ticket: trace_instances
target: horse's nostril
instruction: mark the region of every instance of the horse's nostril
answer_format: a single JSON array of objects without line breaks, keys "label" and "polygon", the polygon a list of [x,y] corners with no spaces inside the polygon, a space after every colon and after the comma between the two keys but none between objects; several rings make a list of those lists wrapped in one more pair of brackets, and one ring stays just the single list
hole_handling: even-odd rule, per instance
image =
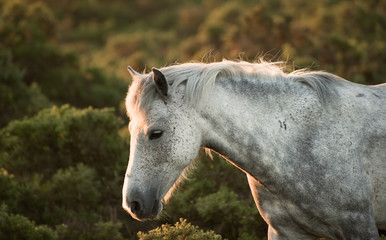
[{"label": "horse's nostril", "polygon": [[131,211],[134,213],[139,213],[142,209],[141,210],[141,205],[140,203],[136,201],[132,201],[130,205]]}]

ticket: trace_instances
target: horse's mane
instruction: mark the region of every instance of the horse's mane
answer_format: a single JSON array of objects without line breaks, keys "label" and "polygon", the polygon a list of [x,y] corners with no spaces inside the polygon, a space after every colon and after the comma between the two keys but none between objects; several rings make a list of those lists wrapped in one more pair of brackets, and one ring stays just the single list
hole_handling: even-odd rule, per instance
[{"label": "horse's mane", "polygon": [[[335,83],[340,82],[342,79],[332,74],[320,71],[297,70],[287,74],[283,70],[283,62],[266,62],[252,63],[241,61],[238,62],[225,60],[221,62],[207,63],[187,63],[174,65],[166,67],[160,69],[167,79],[169,87],[169,95],[173,93],[179,85],[185,84],[186,98],[191,105],[199,105],[203,98],[206,97],[217,79],[221,78],[244,79],[255,79],[267,81],[271,80],[286,79],[308,85],[315,91],[321,101],[325,102],[331,94],[335,93]],[[150,109],[152,103],[158,95],[152,80],[152,73],[143,75],[140,80],[133,81],[133,83],[126,98],[126,106],[128,111],[129,117],[135,113],[146,112]]]}]

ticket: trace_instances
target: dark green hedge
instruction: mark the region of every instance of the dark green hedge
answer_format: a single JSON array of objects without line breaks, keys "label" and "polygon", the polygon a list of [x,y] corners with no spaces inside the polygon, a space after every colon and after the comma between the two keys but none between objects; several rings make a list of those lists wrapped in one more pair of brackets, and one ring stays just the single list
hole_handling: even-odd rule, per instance
[{"label": "dark green hedge", "polygon": [[[36,116],[19,121],[13,121],[0,131],[0,204],[6,205],[10,216],[23,215],[22,221],[26,222],[31,221],[49,226],[62,239],[62,235],[74,239],[104,239],[108,232],[122,238],[121,233],[122,224],[118,218],[117,213],[121,213],[121,189],[128,156],[128,149],[118,132],[122,125],[121,121],[114,113],[113,109],[102,109],[98,110],[90,108],[80,110],[67,106],[54,107],[40,111]],[[18,221],[19,217],[9,217],[12,221]]]}]

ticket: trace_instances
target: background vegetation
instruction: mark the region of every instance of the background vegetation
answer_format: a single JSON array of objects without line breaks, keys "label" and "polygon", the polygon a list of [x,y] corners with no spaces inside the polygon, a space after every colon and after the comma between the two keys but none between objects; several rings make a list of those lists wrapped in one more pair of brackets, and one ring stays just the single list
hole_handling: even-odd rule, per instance
[{"label": "background vegetation", "polygon": [[128,64],[138,71],[185,61],[217,61],[223,58],[253,60],[264,55],[265,59],[287,61],[292,69],[307,67],[326,70],[358,83],[373,84],[385,82],[386,68],[386,2],[378,0],[329,1],[279,0],[230,0],[226,1],[182,0],[108,0],[61,1],[35,0],[0,0],[0,239],[150,239],[194,239],[263,239],[266,235],[266,226],[255,207],[244,175],[217,156],[212,161],[201,153],[197,170],[172,199],[159,220],[143,223],[135,221],[121,209],[121,189],[129,153],[127,123],[122,103],[130,81],[126,69]]}]

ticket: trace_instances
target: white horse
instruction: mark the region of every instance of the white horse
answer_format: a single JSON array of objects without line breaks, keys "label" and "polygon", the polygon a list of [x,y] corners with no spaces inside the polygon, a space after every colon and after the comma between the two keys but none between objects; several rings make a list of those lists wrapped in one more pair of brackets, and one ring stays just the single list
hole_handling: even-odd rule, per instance
[{"label": "white horse", "polygon": [[254,200],[261,215],[269,226],[267,239],[315,239],[321,237],[332,239],[379,239],[377,228],[386,230],[386,85],[366,86],[352,83],[328,73],[299,71],[286,74],[274,63],[255,63],[224,61],[209,64],[199,63],[189,63],[167,67],[158,70],[154,68],[147,74],[139,74],[129,67],[133,80],[126,99],[127,111],[130,118],[129,130],[131,134],[130,157],[123,188],[123,208],[139,221],[154,218],[160,213],[162,206],[193,161],[202,146],[220,154],[228,161],[246,173]]}]

